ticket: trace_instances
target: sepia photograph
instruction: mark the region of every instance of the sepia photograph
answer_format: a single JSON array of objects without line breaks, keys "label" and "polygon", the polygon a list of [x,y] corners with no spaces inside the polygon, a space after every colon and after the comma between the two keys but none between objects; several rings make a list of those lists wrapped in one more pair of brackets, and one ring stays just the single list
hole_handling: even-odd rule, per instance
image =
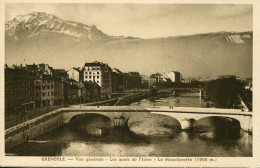
[{"label": "sepia photograph", "polygon": [[4,2],[4,62],[2,66],[3,76],[3,114],[4,158],[37,157],[41,163],[55,161],[58,166],[60,162],[81,161],[97,164],[102,161],[126,163],[131,162],[158,162],[163,161],[170,164],[177,161],[216,162],[218,157],[231,158],[253,158],[254,145],[253,134],[253,82],[253,4],[164,3],[111,3],[107,2],[91,3],[38,3]]}]

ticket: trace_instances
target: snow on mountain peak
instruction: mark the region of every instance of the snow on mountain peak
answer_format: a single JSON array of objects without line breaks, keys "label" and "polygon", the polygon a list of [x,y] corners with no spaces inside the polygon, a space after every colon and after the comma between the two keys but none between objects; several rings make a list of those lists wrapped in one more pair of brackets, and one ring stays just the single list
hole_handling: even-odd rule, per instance
[{"label": "snow on mountain peak", "polygon": [[92,40],[100,40],[109,38],[109,36],[108,36],[101,31],[97,29],[95,25],[91,26],[91,27],[87,25],[81,23],[70,21],[66,21],[61,19],[54,15],[45,13],[43,12],[33,12],[26,15],[20,15],[15,18],[12,20],[8,21],[5,23],[5,27],[6,35],[10,38],[18,39],[31,37],[43,32],[47,32],[63,34],[71,36],[76,38]]},{"label": "snow on mountain peak", "polygon": [[251,33],[241,33],[243,34],[234,32],[232,33],[228,36],[227,35],[226,40],[232,43],[236,43],[238,44],[245,43],[245,39],[250,39],[252,38],[250,34]]}]

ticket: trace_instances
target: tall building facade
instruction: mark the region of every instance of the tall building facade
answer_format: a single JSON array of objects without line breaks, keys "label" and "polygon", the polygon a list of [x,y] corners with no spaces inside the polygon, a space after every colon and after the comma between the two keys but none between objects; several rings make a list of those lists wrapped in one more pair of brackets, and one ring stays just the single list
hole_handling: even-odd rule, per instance
[{"label": "tall building facade", "polygon": [[54,104],[55,106],[64,105],[64,83],[63,79],[59,78],[60,77],[55,77],[54,80]]},{"label": "tall building facade", "polygon": [[63,105],[64,103],[64,81],[68,76],[67,72],[63,69],[54,69],[47,64],[41,64],[37,65],[33,64],[34,65],[26,65],[26,69],[32,73],[36,75],[35,82],[35,102],[36,108],[38,108],[50,106],[54,106]]},{"label": "tall building facade", "polygon": [[41,74],[39,78],[36,80],[35,89],[36,94],[35,96],[36,106],[37,108],[44,107],[53,106],[54,104],[54,90],[55,92],[54,85],[55,81],[53,77],[50,75]]},{"label": "tall building facade", "polygon": [[35,95],[34,86],[35,76],[24,68],[25,67],[16,67],[10,68],[6,67],[5,70],[5,112],[6,116],[10,116],[20,114],[35,109]]},{"label": "tall building facade", "polygon": [[106,64],[100,62],[94,61],[96,62],[89,63],[85,63],[83,71],[83,81],[87,81],[97,83],[101,88],[101,98],[106,99],[110,98],[111,96],[112,91],[111,80],[111,68]]}]

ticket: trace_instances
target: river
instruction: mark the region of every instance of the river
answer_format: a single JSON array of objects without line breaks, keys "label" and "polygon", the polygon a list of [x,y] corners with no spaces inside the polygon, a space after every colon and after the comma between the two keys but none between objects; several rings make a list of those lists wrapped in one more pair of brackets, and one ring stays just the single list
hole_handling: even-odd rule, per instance
[{"label": "river", "polygon": [[[228,120],[224,118],[208,118],[202,119],[196,122],[193,130],[187,131],[180,130],[180,124],[174,119],[166,116],[144,113],[142,115],[135,117],[129,119],[127,128],[119,128],[113,129],[109,126],[107,118],[100,116],[86,115],[80,118],[74,123],[55,130],[28,141],[7,151],[7,155],[30,156],[144,156],[175,157],[195,156],[200,157],[248,157],[252,156],[252,135],[239,129],[239,125],[236,121]],[[165,94],[152,98],[146,98],[130,104],[132,106],[142,106],[146,107],[155,106],[169,106],[192,107],[206,107],[207,103],[200,98],[196,93],[188,93],[180,93],[178,97],[171,94]]]}]

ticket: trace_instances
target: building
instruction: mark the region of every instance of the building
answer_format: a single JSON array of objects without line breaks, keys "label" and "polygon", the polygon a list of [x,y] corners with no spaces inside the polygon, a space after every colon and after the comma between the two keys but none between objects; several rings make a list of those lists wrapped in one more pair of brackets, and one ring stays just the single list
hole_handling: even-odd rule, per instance
[{"label": "building", "polygon": [[177,71],[171,71],[171,72],[164,75],[164,78],[167,78],[171,80],[171,82],[180,83],[182,79],[181,73]]},{"label": "building", "polygon": [[50,75],[52,75],[53,71],[53,68],[51,67],[47,64],[39,64],[38,67],[39,71],[43,74]]},{"label": "building", "polygon": [[80,91],[80,87],[71,80],[67,80],[64,84],[64,100],[65,104],[76,104],[80,103],[81,94]]},{"label": "building", "polygon": [[54,105],[57,106],[64,105],[64,81],[66,81],[69,77],[69,76],[65,70],[63,69],[53,69],[52,72],[53,70],[54,86]]},{"label": "building", "polygon": [[88,99],[90,101],[97,101],[101,99],[101,87],[96,83],[87,81],[82,83],[84,84],[84,85],[86,89],[87,94],[84,96],[90,96],[85,98]]},{"label": "building", "polygon": [[159,82],[163,82],[164,80],[163,79],[163,75],[159,73],[154,73],[156,74],[151,74],[149,78],[149,85],[150,87],[155,86],[157,86]]},{"label": "building", "polygon": [[70,79],[72,79],[79,82],[80,80],[80,69],[78,68],[73,67],[72,69],[71,67],[71,69],[67,71],[69,78]]},{"label": "building", "polygon": [[34,85],[35,77],[33,73],[31,73],[21,66],[20,67],[16,66],[13,68],[6,67],[5,70],[5,115],[7,116],[11,116],[21,114],[35,109],[35,96]]},{"label": "building", "polygon": [[58,77],[54,77],[54,105],[57,106],[64,105],[64,80],[62,78]]},{"label": "building", "polygon": [[46,107],[53,106],[54,104],[54,94],[55,90],[54,88],[55,82],[54,78],[50,75],[42,74],[40,74],[40,76],[37,80],[36,78],[35,87],[35,100],[36,108]]},{"label": "building", "polygon": [[68,72],[64,70],[66,69],[54,69],[51,67],[50,67],[52,72],[52,76],[58,77],[64,80],[67,80],[69,77],[68,73],[66,73]]},{"label": "building", "polygon": [[112,78],[111,82],[112,88],[112,93],[121,93],[123,91],[124,87],[124,76],[123,72],[122,72],[118,69],[117,68],[113,68],[112,71],[111,78]]},{"label": "building", "polygon": [[111,68],[106,64],[100,62],[94,61],[96,62],[89,63],[85,63],[83,71],[83,81],[86,82],[93,82],[98,84],[101,88],[101,97],[102,99],[106,99],[110,98],[112,93],[111,78]]},{"label": "building", "polygon": [[26,69],[31,72],[35,74],[37,77],[35,80],[35,96],[36,108],[46,107],[51,106],[59,106],[64,104],[64,90],[63,81],[67,79],[69,77],[68,76],[67,72],[63,69],[54,69],[47,64],[41,64],[37,65],[33,64],[34,65],[26,65]]}]

